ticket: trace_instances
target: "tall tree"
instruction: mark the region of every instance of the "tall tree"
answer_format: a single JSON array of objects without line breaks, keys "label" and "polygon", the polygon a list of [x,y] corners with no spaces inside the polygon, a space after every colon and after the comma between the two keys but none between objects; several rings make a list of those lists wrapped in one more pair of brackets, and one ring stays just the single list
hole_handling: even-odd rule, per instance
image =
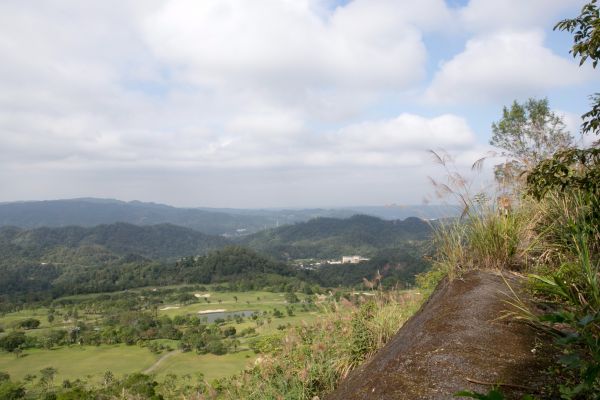
[{"label": "tall tree", "polygon": [[539,162],[552,156],[555,152],[573,145],[573,138],[567,130],[562,118],[551,110],[547,99],[529,99],[524,104],[514,101],[510,108],[504,106],[502,118],[492,124],[493,135],[491,139],[490,144],[501,149],[503,156],[507,158],[507,162],[496,167],[496,177],[501,181],[513,180],[523,172],[530,169]]}]

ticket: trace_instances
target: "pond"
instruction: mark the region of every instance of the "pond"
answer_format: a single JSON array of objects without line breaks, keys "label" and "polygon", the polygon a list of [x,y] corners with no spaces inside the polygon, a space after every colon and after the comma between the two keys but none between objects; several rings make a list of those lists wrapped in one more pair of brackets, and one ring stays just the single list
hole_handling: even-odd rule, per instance
[{"label": "pond", "polygon": [[208,323],[211,323],[218,319],[223,319],[225,320],[230,319],[234,319],[236,315],[246,318],[252,316],[253,314],[257,314],[260,312],[248,310],[242,311],[229,311],[231,312],[223,311],[219,311],[207,313],[198,314],[200,319],[206,319]]}]

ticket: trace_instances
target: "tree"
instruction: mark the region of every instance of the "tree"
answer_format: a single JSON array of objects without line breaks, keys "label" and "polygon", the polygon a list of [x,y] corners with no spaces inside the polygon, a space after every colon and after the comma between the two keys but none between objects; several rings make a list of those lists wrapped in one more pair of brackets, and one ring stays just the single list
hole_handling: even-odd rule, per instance
[{"label": "tree", "polygon": [[[574,58],[580,57],[580,65],[583,65],[589,59],[592,63],[593,68],[595,69],[600,59],[600,11],[596,0],[592,0],[584,5],[579,16],[575,18],[565,19],[557,23],[554,28],[556,30],[566,31],[573,34],[573,45],[570,51]],[[600,93],[596,93],[590,97],[592,109],[581,116],[583,121],[582,128],[583,133],[596,133],[600,132]]]},{"label": "tree", "polygon": [[504,107],[502,119],[492,124],[493,135],[490,144],[503,150],[502,155],[508,157],[522,167],[530,167],[549,157],[558,150],[565,149],[573,144],[573,138],[567,130],[562,118],[550,110],[548,99],[529,99],[522,105],[515,100],[510,108]]},{"label": "tree", "polygon": [[0,348],[4,349],[5,351],[12,352],[21,346],[26,342],[26,338],[24,332],[12,332],[7,335],[1,338],[0,339]]},{"label": "tree", "polygon": [[537,100],[532,98],[521,104],[515,100],[510,108],[504,106],[502,116],[499,121],[492,124],[493,135],[490,144],[501,149],[502,155],[508,159],[504,164],[497,165],[495,169],[496,178],[503,183],[513,183],[524,172],[530,169],[541,161],[548,158],[558,151],[572,146],[574,139],[567,130],[562,118],[550,110],[548,99]]}]

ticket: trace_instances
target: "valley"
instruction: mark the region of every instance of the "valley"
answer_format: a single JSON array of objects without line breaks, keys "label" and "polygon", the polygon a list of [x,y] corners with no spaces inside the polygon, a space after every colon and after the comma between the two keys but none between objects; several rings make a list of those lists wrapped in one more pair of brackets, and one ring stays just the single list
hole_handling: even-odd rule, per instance
[{"label": "valley", "polygon": [[[322,335],[322,328],[311,328],[338,321],[339,329],[356,318],[361,306],[377,298],[384,303],[391,294],[412,299],[407,303],[389,305],[408,310],[395,318],[405,319],[418,302],[419,296],[411,287],[417,274],[429,268],[425,257],[432,223],[415,218],[398,221],[389,221],[366,215],[356,215],[344,219],[321,217],[241,236],[215,235],[168,223],[156,225],[138,225],[122,222],[90,226],[0,227],[0,360],[0,369],[33,396],[42,395],[57,386],[98,393],[142,381],[163,393],[202,393],[233,384],[232,377],[249,370],[283,348],[287,335],[307,329],[315,335]],[[318,268],[302,268],[302,258],[321,259],[326,257],[351,260],[356,255],[354,262],[321,263]]]}]

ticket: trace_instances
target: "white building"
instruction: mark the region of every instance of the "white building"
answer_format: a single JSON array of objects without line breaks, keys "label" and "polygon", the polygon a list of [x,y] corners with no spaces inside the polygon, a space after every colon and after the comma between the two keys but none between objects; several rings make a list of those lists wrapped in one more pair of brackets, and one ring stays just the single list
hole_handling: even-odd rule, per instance
[{"label": "white building", "polygon": [[370,259],[355,255],[353,256],[343,256],[342,259],[342,264],[346,264],[350,263],[351,264],[355,264],[359,263],[363,261],[367,261]]}]

